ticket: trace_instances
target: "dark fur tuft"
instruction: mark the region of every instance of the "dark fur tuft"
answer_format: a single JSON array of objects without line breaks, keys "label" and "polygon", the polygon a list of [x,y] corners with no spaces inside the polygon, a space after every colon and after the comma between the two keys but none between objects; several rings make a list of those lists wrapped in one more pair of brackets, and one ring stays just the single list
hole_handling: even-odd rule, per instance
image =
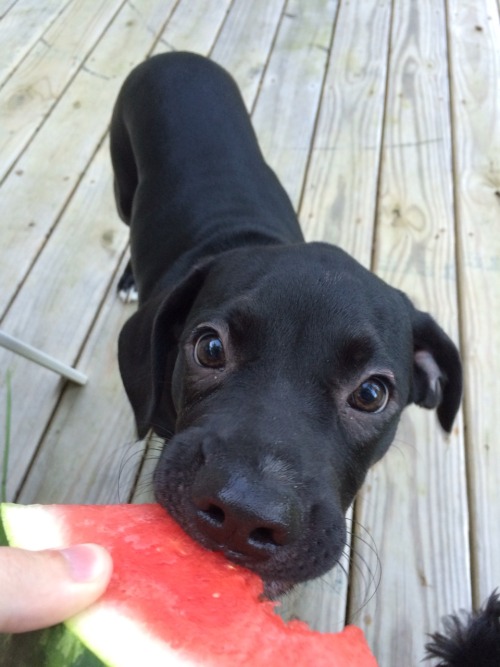
[{"label": "dark fur tuft", "polygon": [[455,615],[444,618],[445,634],[436,633],[431,636],[432,641],[426,645],[427,652],[426,659],[440,658],[440,662],[435,667],[500,667],[500,596],[496,589],[491,595],[483,608],[476,612],[470,614],[463,612],[461,616]]}]

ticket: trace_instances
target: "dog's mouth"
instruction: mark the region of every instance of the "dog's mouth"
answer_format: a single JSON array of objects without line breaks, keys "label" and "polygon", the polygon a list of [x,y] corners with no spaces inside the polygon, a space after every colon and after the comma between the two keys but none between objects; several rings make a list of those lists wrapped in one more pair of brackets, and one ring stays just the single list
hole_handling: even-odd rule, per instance
[{"label": "dog's mouth", "polygon": [[[252,569],[252,565],[259,561],[255,556],[250,556],[247,554],[228,548],[223,545],[217,545],[213,546],[208,543],[206,539],[203,538],[204,546],[213,551],[221,551],[227,559],[239,565]],[[270,556],[267,555],[262,555],[259,560],[264,560]]]},{"label": "dog's mouth", "polygon": [[[240,566],[251,570],[263,578],[263,598],[271,600],[275,600],[281,596],[287,594],[293,589],[297,582],[285,580],[277,580],[272,578],[268,578],[264,575],[259,567],[259,560],[244,553],[229,549],[223,545],[209,544],[204,537],[195,538],[197,541],[210,550],[215,551],[219,551],[229,560]],[[260,562],[270,559],[270,556],[262,556]]]},{"label": "dog's mouth", "polygon": [[344,543],[342,525],[338,526],[338,538],[331,541],[331,536],[326,540],[318,536],[311,527],[298,543],[288,547],[278,547],[250,553],[244,553],[212,539],[200,531],[196,523],[189,519],[189,514],[183,510],[183,504],[166,504],[158,493],[156,498],[166,510],[194,540],[209,550],[220,552],[230,561],[254,572],[263,580],[264,588],[263,594],[266,599],[274,600],[291,591],[296,584],[318,577],[333,567],[340,557]]},{"label": "dog's mouth", "polygon": [[[167,456],[172,452],[171,441],[169,447],[163,450],[164,461],[156,467],[154,483],[156,499],[187,533],[205,548],[223,553],[229,561],[253,571],[264,581],[264,596],[274,599],[290,591],[296,584],[319,577],[332,568],[340,558],[345,544],[345,519],[339,503],[333,498],[327,502],[324,497],[315,497],[302,504],[297,512],[285,512],[287,506],[283,500],[284,494],[276,493],[276,512],[272,506],[272,493],[269,502],[270,506],[265,506],[257,527],[253,526],[243,513],[242,523],[237,522],[238,517],[225,514],[224,499],[216,498],[218,502],[201,502],[195,484],[199,468],[193,465],[188,441],[174,451],[177,456]],[[274,520],[275,516],[289,520],[291,525]],[[179,451],[187,460],[179,460]]]},{"label": "dog's mouth", "polygon": [[[281,581],[263,578],[263,582],[264,588],[263,593],[263,597],[270,600],[274,600],[290,592],[297,583],[289,581]],[[227,559],[241,566],[251,570],[260,575],[254,559],[252,559],[246,554],[226,548],[219,544],[214,550],[222,552]]]}]

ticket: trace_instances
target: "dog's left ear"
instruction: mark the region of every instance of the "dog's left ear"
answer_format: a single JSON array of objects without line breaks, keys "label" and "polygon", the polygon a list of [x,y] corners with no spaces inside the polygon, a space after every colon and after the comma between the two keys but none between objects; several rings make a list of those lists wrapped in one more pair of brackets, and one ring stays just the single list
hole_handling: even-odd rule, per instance
[{"label": "dog's left ear", "polygon": [[170,377],[173,370],[177,346],[177,337],[192,306],[202,286],[211,265],[211,259],[190,270],[188,275],[169,291],[161,293],[147,301],[125,324],[119,336],[118,355],[120,372],[125,389],[134,412],[138,436],[142,440],[151,427],[159,437],[170,437],[175,414],[170,389]]},{"label": "dog's left ear", "polygon": [[450,432],[461,401],[462,391],[462,369],[459,353],[453,342],[438,325],[431,316],[426,313],[414,310],[413,317],[414,363],[413,383],[410,397],[410,401],[429,409],[437,408],[437,413],[440,424],[446,432]]}]

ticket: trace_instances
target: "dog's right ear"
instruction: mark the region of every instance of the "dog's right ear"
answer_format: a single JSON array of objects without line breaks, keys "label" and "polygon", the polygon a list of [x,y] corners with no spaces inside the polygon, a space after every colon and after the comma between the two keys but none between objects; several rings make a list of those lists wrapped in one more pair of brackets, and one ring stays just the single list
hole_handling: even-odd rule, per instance
[{"label": "dog's right ear", "polygon": [[462,368],[458,350],[452,341],[433,319],[429,314],[413,309],[412,316],[413,323],[414,363],[414,371],[411,401],[422,407],[430,409],[437,408],[438,419],[443,429],[447,432],[451,431],[454,419],[458,411],[462,393]]},{"label": "dog's right ear", "polygon": [[170,437],[176,417],[171,395],[171,379],[179,333],[204,282],[212,263],[210,260],[197,266],[179,283],[167,293],[164,291],[148,300],[125,324],[120,333],[118,347],[119,368],[126,392],[134,412],[138,435],[140,439],[144,438],[151,427],[159,437]]}]

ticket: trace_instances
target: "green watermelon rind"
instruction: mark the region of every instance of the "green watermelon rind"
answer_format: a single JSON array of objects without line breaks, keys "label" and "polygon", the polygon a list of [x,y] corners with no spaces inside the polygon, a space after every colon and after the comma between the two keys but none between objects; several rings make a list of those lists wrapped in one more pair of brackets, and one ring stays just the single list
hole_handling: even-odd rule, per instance
[{"label": "green watermelon rind", "polygon": [[47,629],[19,634],[8,634],[0,635],[0,660],[1,664],[23,667],[102,667],[106,665],[90,650],[62,623]]},{"label": "green watermelon rind", "polygon": [[3,515],[5,504],[0,504],[0,546],[9,546],[9,541],[3,525]]}]

